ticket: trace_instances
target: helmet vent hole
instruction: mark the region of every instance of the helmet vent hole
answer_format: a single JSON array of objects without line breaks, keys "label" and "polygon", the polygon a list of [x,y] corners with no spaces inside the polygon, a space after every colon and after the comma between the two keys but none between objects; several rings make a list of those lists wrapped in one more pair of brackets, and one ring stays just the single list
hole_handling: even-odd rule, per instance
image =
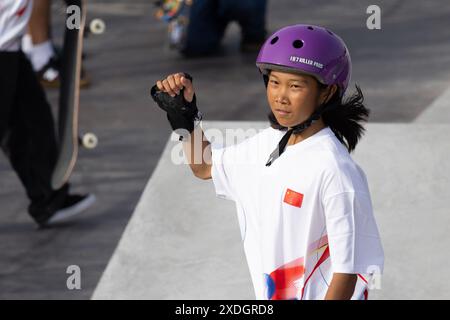
[{"label": "helmet vent hole", "polygon": [[329,34],[334,36],[334,35],[331,31],[327,30],[327,31]]},{"label": "helmet vent hole", "polygon": [[314,28],[310,26],[306,27],[310,30],[314,30]]},{"label": "helmet vent hole", "polygon": [[299,49],[303,47],[303,41],[301,40],[295,40],[292,45],[293,45],[294,48]]},{"label": "helmet vent hole", "polygon": [[276,43],[279,39],[279,37],[277,36],[273,38],[270,42],[271,45],[272,43],[272,45]]}]

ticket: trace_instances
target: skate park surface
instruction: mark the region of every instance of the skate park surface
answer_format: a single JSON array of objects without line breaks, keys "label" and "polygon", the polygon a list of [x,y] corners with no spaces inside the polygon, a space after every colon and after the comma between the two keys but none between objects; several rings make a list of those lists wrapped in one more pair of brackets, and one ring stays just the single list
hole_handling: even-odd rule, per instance
[{"label": "skate park surface", "polygon": [[[175,142],[170,140],[170,129],[164,115],[156,109],[148,94],[150,86],[158,79],[172,72],[185,71],[193,74],[201,111],[205,114],[204,128],[265,128],[268,109],[263,84],[254,64],[256,54],[239,54],[239,30],[235,24],[228,28],[221,55],[200,59],[184,59],[164,46],[166,26],[152,18],[152,6],[148,1],[120,2],[90,1],[90,13],[105,20],[108,29],[104,36],[86,39],[86,68],[94,81],[92,87],[81,94],[80,124],[82,131],[94,131],[99,137],[100,146],[92,151],[82,150],[72,181],[74,191],[96,193],[97,203],[75,222],[53,229],[37,231],[26,213],[27,202],[20,183],[4,157],[0,162],[0,207],[2,212],[0,227],[0,299],[254,299],[233,203],[216,198],[212,182],[195,179],[187,166],[172,164],[170,155]],[[353,156],[366,172],[386,257],[381,289],[370,292],[370,299],[450,299],[450,287],[446,270],[449,259],[445,253],[450,243],[447,231],[450,220],[446,200],[450,198],[449,164],[450,104],[450,50],[448,22],[445,18],[450,12],[450,7],[444,0],[428,4],[417,1],[382,1],[382,30],[370,31],[365,26],[367,1],[300,1],[269,1],[268,20],[269,33],[284,25],[301,22],[326,25],[347,41],[354,62],[352,82],[360,85],[372,112],[366,133]],[[67,290],[66,267],[79,264],[82,272],[82,290]],[[54,106],[57,100],[57,93],[49,90],[48,95]]]}]

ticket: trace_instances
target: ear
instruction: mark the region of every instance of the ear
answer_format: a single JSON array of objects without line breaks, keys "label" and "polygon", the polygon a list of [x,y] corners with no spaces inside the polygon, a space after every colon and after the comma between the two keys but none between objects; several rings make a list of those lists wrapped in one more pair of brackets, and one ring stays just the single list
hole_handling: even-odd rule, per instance
[{"label": "ear", "polygon": [[337,89],[337,85],[332,85],[330,86],[329,86],[322,91],[320,95],[320,100],[321,104],[327,103],[333,96],[336,93]]}]

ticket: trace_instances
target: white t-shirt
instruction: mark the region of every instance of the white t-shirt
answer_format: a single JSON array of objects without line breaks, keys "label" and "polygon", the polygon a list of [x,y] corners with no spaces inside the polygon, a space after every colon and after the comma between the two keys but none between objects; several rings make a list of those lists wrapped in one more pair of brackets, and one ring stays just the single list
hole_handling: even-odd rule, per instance
[{"label": "white t-shirt", "polygon": [[32,12],[32,0],[0,0],[0,51],[18,51],[20,48],[21,37],[25,34],[27,25]]},{"label": "white t-shirt", "polygon": [[330,128],[326,127],[312,136],[296,144],[288,146],[282,155],[267,168],[265,164],[285,132],[270,127],[238,144],[223,148],[212,146],[212,177],[217,195],[221,198],[235,201],[246,256],[257,299],[324,299],[333,273],[359,274],[357,285],[352,299],[367,299],[368,277],[375,273],[383,273],[384,255],[374,216],[367,182],[364,172],[352,159],[347,150],[336,137]]}]

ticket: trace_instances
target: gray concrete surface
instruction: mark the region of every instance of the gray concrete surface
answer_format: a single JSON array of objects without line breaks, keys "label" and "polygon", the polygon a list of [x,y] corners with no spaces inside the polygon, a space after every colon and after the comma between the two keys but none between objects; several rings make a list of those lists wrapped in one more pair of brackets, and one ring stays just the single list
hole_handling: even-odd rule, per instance
[{"label": "gray concrete surface", "polygon": [[[109,261],[145,187],[164,150],[170,130],[163,114],[155,109],[148,96],[148,89],[158,79],[174,71],[187,71],[194,75],[200,107],[208,121],[264,121],[267,108],[262,83],[254,65],[256,54],[241,55],[238,50],[240,30],[236,24],[231,24],[224,39],[222,53],[217,56],[199,59],[183,59],[165,46],[166,26],[152,18],[153,2],[146,0],[89,0],[89,18],[103,18],[107,25],[106,33],[100,37],[88,37],[85,42],[85,67],[93,81],[91,88],[81,93],[80,127],[82,131],[94,131],[100,138],[99,148],[91,152],[82,151],[72,179],[73,190],[77,192],[95,192],[99,201],[77,221],[59,228],[37,231],[26,213],[27,201],[20,183],[4,157],[0,158],[0,299],[22,298],[31,299],[87,299],[91,297]],[[366,8],[373,1],[347,0],[328,1],[322,0],[269,0],[268,27],[271,32],[282,26],[299,22],[325,25],[340,34],[348,43],[354,64],[352,82],[360,84],[365,94],[367,105],[372,109],[370,129],[376,123],[410,123],[426,115],[424,111],[450,87],[450,29],[448,1],[391,0],[377,1],[382,10],[382,30],[370,32],[365,26]],[[204,267],[194,263],[187,268],[194,271],[197,267],[210,274],[211,261],[220,265],[224,255],[237,266],[229,292],[240,298],[251,294],[246,284],[246,271],[237,246],[219,248],[222,255],[213,255]],[[80,265],[82,272],[82,290],[69,291],[66,286],[66,267],[72,264]],[[53,31],[56,42],[60,42],[62,31],[62,18],[54,1]],[[417,243],[424,238],[414,224],[399,230],[399,237],[408,235]],[[425,224],[434,238],[445,225],[445,218],[438,217]],[[230,222],[222,227],[230,229],[230,239],[236,233],[233,213]],[[400,150],[407,149],[407,137],[404,131],[398,140]],[[197,229],[206,235],[206,218],[199,212],[197,218],[205,223]],[[49,90],[48,95],[54,108],[57,102],[57,91]],[[431,140],[430,150],[438,150],[441,136]],[[181,298],[186,291],[172,291],[168,294],[161,288],[161,295],[165,297],[178,293]],[[433,264],[441,258],[421,257],[425,264]],[[378,143],[387,162],[391,158],[384,150],[385,144]],[[192,237],[192,243],[200,243],[208,240]],[[428,122],[425,131],[434,132],[433,125]],[[179,237],[174,239],[164,238],[167,243],[177,243]],[[396,173],[392,171],[390,180],[399,181]],[[238,286],[246,287],[240,292],[232,291]],[[150,226],[149,230],[166,227],[160,225]],[[226,206],[222,201],[214,200],[215,205]],[[189,283],[195,283],[195,278],[187,278],[189,291]],[[416,156],[410,162],[412,167],[418,161]],[[205,297],[211,297],[219,293],[205,293]],[[442,172],[439,183],[446,177]],[[394,150],[393,158],[401,152]],[[154,203],[155,209],[163,204]],[[152,288],[151,295],[159,291]],[[442,110],[445,114],[445,97]],[[442,119],[439,114],[432,119]],[[199,188],[210,189],[202,184]],[[198,292],[206,291],[199,286]],[[150,247],[148,254],[154,254]],[[164,257],[156,252],[156,257]]]},{"label": "gray concrete surface", "polygon": [[382,280],[382,289],[372,291],[371,298],[376,299],[450,299],[449,277],[446,271],[449,259],[445,253],[450,243],[448,235],[449,215],[447,200],[450,196],[450,187],[449,166],[446,160],[449,155],[450,143],[447,137],[450,127],[446,124],[435,125],[411,124],[393,125],[377,124],[369,126],[367,137],[355,154],[355,158],[365,170],[368,176],[371,193],[385,251],[385,271]]},{"label": "gray concrete surface", "polygon": [[431,124],[435,123],[446,124],[450,124],[450,88],[448,88],[429,105],[414,121],[416,123],[426,123]]},{"label": "gray concrete surface", "polygon": [[[94,299],[254,299],[250,279],[243,252],[233,203],[215,198],[214,188],[211,180],[205,182],[194,178],[187,165],[174,165],[171,160],[171,153],[175,142],[169,141],[113,256],[93,296]],[[385,269],[380,289],[370,291],[370,299],[450,299],[450,276],[446,272],[449,259],[445,253],[450,243],[448,232],[450,219],[447,201],[450,197],[450,166],[446,160],[450,156],[449,125],[409,124],[370,124],[367,128],[367,134],[358,146],[354,158],[365,171],[369,182],[375,214],[380,231],[385,252]],[[267,123],[206,122],[204,128],[239,128],[246,129],[266,127]]]}]

